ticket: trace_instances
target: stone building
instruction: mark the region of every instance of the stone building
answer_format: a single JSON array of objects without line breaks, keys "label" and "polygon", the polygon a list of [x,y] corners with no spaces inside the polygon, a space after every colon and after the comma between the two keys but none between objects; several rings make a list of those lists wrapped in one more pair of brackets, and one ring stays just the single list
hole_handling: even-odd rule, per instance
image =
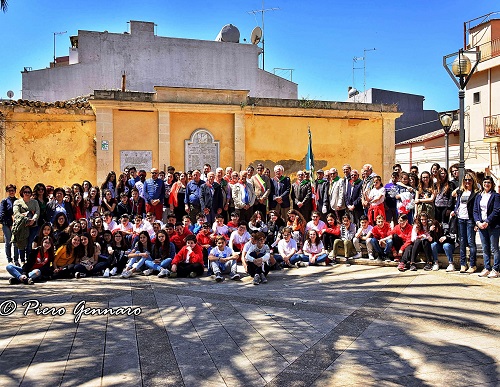
[{"label": "stone building", "polygon": [[157,36],[154,31],[155,24],[151,22],[130,21],[130,32],[120,33],[85,31],[79,30],[77,36],[72,36],[69,57],[57,58],[50,68],[29,71],[25,68],[22,74],[22,99],[48,101],[66,100],[80,96],[90,95],[95,89],[109,90],[122,88],[122,75],[125,75],[126,89],[143,92],[154,92],[154,86],[163,85],[177,87],[240,90],[249,90],[250,97],[281,98],[297,99],[297,84],[258,68],[258,62],[261,49],[253,44],[173,38]]}]

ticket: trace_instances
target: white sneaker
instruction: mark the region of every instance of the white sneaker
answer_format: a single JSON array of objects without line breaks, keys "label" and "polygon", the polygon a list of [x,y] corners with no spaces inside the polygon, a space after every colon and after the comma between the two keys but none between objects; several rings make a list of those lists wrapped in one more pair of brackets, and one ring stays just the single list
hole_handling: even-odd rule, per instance
[{"label": "white sneaker", "polygon": [[121,275],[122,278],[127,278],[131,277],[132,273],[130,271],[124,270]]},{"label": "white sneaker", "polygon": [[255,285],[259,285],[260,283],[260,278],[259,274],[255,274],[254,276],[253,283]]},{"label": "white sneaker", "polygon": [[162,278],[167,277],[170,273],[171,272],[167,269],[161,269],[161,270],[158,275],[158,278]]},{"label": "white sneaker", "polygon": [[148,276],[152,274],[153,272],[153,270],[151,269],[147,269],[143,271],[142,274],[146,276]]},{"label": "white sneaker", "polygon": [[449,264],[446,269],[446,272],[454,272],[455,270],[454,264],[453,263],[449,263]]},{"label": "white sneaker", "polygon": [[493,269],[489,275],[488,274],[488,278],[496,278],[500,277],[500,273],[494,269]]},{"label": "white sneaker", "polygon": [[374,258],[373,254],[369,253],[368,256],[369,260],[375,260],[375,256]]},{"label": "white sneaker", "polygon": [[489,270],[485,268],[486,269],[483,269],[481,273],[477,276],[482,277],[487,277],[490,273],[490,271]]},{"label": "white sneaker", "polygon": [[361,252],[356,253],[354,256],[350,257],[353,259],[357,259],[362,258],[362,256]]},{"label": "white sneaker", "polygon": [[115,267],[109,272],[111,276],[115,276],[117,273],[117,268]]},{"label": "white sneaker", "polygon": [[432,271],[438,271],[439,269],[439,265],[438,263],[434,263],[434,265],[432,267]]},{"label": "white sneaker", "polygon": [[103,274],[103,278],[104,277],[108,278],[110,276],[110,272],[109,268],[106,268]]}]

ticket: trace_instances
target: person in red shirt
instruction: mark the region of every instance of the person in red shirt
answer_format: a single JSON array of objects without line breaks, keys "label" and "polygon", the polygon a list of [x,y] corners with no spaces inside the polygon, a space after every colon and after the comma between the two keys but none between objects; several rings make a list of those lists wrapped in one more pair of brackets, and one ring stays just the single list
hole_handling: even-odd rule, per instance
[{"label": "person in red shirt", "polygon": [[186,228],[184,226],[181,222],[177,222],[175,225],[175,231],[173,235],[171,237],[169,234],[170,240],[174,244],[176,248],[176,251],[180,251],[185,244],[186,239],[185,239],[188,235],[192,235],[192,233]]},{"label": "person in red shirt", "polygon": [[408,216],[405,214],[401,214],[398,219],[398,225],[395,226],[392,231],[392,236],[393,246],[397,252],[397,257],[395,260],[401,257],[401,261],[398,266],[398,270],[402,271],[406,270],[406,264],[411,258],[411,253],[413,245],[411,240],[412,230],[412,226],[408,222]]},{"label": "person in red shirt", "polygon": [[322,236],[322,241],[324,246],[327,251],[333,250],[334,241],[340,238],[340,225],[338,225],[335,216],[330,212],[327,217],[327,222],[326,227],[323,231]]},{"label": "person in red shirt", "polygon": [[186,236],[186,245],[180,249],[173,259],[171,269],[170,278],[181,277],[189,277],[193,278],[202,275],[204,271],[203,260],[203,254],[201,246],[196,243],[196,236],[192,234]]},{"label": "person in red shirt", "polygon": [[11,264],[7,265],[6,269],[13,278],[9,278],[9,283],[10,285],[22,283],[32,285],[36,279],[48,278],[51,274],[51,266],[54,259],[54,244],[52,239],[49,235],[42,238],[41,245],[33,250],[32,248],[26,263],[21,267]]},{"label": "person in red shirt", "polygon": [[392,249],[393,244],[392,237],[392,232],[390,224],[386,221],[382,215],[378,215],[376,218],[376,225],[372,228],[371,232],[372,234],[370,242],[372,245],[374,250],[378,255],[378,260],[391,261],[389,255]]},{"label": "person in red shirt", "polygon": [[196,236],[197,245],[198,243],[202,247],[203,255],[203,259],[205,266],[208,266],[208,258],[210,249],[215,246],[215,241],[216,235],[213,233],[209,223],[205,222],[202,226],[201,230]]}]

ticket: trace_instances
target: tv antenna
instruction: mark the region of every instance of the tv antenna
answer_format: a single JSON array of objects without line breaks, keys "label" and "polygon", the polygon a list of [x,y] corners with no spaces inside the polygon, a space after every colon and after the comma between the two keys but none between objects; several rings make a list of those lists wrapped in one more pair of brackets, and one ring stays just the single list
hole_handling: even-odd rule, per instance
[{"label": "tv antenna", "polygon": [[[262,8],[258,10],[256,10],[248,11],[249,14],[253,14],[255,16],[259,13],[261,14],[262,22],[262,27],[261,32],[262,32],[260,41],[262,44],[262,68],[264,71],[265,67],[265,51],[264,30],[264,16],[265,12],[271,11],[275,11],[280,9],[279,7],[269,8],[266,9],[264,4],[264,0],[262,0]],[[258,43],[253,43],[253,40],[251,44],[259,44]],[[256,30],[254,29],[253,33]],[[253,34],[252,32],[252,36],[253,38]]]},{"label": "tv antenna", "polygon": [[54,51],[53,54],[54,68],[56,65],[56,35],[62,35],[67,33],[67,31],[63,31],[65,32],[54,32],[53,35],[53,47]]},{"label": "tv antenna", "polygon": [[[363,90],[365,100],[366,98],[366,53],[369,51],[374,51],[377,49],[375,48],[371,49],[364,49],[363,52],[364,52],[363,57],[354,57],[353,60],[353,87],[355,84],[355,70],[358,69],[363,69]],[[356,63],[359,61],[363,61],[363,67],[356,67]]]}]

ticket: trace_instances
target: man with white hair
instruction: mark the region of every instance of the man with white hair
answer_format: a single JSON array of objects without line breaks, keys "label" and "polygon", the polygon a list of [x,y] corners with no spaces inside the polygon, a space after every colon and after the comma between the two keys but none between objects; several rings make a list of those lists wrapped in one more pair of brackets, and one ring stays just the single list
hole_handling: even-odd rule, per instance
[{"label": "man with white hair", "polygon": [[345,203],[344,190],[345,192],[344,180],[338,176],[338,172],[336,168],[330,168],[330,181],[328,185],[325,185],[326,191],[325,197],[328,198],[324,202],[323,206],[326,206],[328,212],[332,211],[336,218],[339,223],[342,221],[342,217],[345,213]]},{"label": "man with white hair", "polygon": [[232,194],[233,202],[234,200],[235,209],[239,211],[240,221],[244,221],[248,223],[253,213],[252,209],[255,202],[254,186],[247,181],[248,172],[244,170],[240,172],[240,177],[239,182],[233,185]]},{"label": "man with white hair", "polygon": [[284,171],[284,167],[278,164],[274,168],[275,177],[271,181],[271,193],[270,195],[271,199],[269,205],[270,209],[274,210],[280,214],[283,219],[287,219],[287,213],[290,208],[290,193],[291,185],[290,178],[283,175]]},{"label": "man with white hair", "polygon": [[365,164],[362,168],[362,176],[363,181],[362,186],[362,203],[366,213],[370,205],[367,199],[369,193],[373,187],[374,183],[374,177],[377,176],[373,171],[373,168],[371,164]]}]

